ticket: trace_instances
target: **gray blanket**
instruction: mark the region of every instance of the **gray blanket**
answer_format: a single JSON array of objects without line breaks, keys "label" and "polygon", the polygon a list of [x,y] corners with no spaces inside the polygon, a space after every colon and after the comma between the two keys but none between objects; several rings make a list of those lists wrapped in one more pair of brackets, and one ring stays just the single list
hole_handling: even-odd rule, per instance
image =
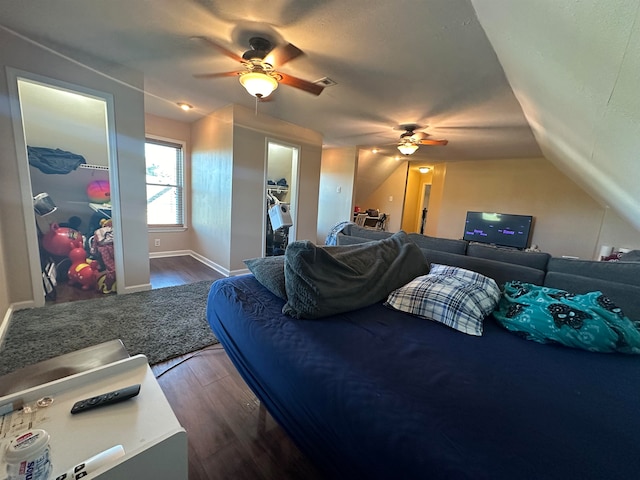
[{"label": "gray blanket", "polygon": [[319,247],[308,241],[294,242],[287,247],[284,264],[285,282],[287,301],[282,312],[296,318],[319,318],[360,308],[382,301],[394,290],[404,285],[414,278],[428,273],[429,267],[419,247],[409,240],[405,232],[398,232],[387,239],[350,246],[329,246]]}]

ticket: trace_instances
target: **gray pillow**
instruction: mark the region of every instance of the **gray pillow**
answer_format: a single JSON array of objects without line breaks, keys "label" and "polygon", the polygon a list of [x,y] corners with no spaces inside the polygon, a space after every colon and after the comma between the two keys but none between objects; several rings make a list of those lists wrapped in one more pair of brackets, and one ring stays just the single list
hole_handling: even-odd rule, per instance
[{"label": "gray pillow", "polygon": [[383,300],[393,291],[418,276],[428,273],[428,266],[422,253],[415,243],[411,242],[405,232],[399,232],[386,239],[349,246],[331,246],[319,247],[308,241],[293,242],[287,248],[285,255],[285,281],[287,300],[282,312],[296,318],[319,318],[364,307]]},{"label": "gray pillow", "polygon": [[244,262],[252,273],[260,283],[272,293],[282,299],[287,301],[287,296],[285,286],[284,263],[284,256],[270,256],[268,257],[262,257],[244,260]]}]

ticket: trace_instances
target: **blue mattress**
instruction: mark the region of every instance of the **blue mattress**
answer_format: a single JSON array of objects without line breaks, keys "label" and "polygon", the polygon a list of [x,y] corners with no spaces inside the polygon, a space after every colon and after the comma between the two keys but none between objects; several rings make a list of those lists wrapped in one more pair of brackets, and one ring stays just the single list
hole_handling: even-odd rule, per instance
[{"label": "blue mattress", "polygon": [[623,479],[640,478],[640,358],[618,354],[600,354],[526,341],[505,330],[487,318],[483,337],[472,337],[432,322],[388,309],[381,304],[318,320],[296,320],[280,313],[284,302],[260,285],[252,275],[215,281],[209,294],[207,314],[210,325],[248,385],[297,444],[330,478],[531,479]]}]

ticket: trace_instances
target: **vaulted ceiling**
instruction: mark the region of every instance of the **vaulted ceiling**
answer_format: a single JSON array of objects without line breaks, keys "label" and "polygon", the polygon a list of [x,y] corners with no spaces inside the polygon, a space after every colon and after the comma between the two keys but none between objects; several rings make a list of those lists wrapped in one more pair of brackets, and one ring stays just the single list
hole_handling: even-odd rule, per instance
[{"label": "vaulted ceiling", "polygon": [[[357,145],[381,148],[383,154],[394,155],[399,123],[417,123],[434,138],[448,138],[447,147],[423,147],[410,159],[431,162],[499,158],[529,158],[544,155],[600,201],[610,206],[640,230],[640,97],[636,92],[640,81],[640,0],[589,1],[435,0],[275,0],[110,0],[106,2],[31,0],[27,2],[0,0],[0,26],[94,67],[91,58],[131,67],[145,74],[145,110],[150,113],[189,122],[230,103],[241,104],[268,115],[321,132],[327,146]],[[248,49],[248,39],[258,33],[279,44],[293,43],[306,54],[282,66],[281,72],[311,81],[327,77],[336,82],[318,97],[282,84],[267,102],[255,103],[234,77],[196,79],[193,74],[236,70],[241,65],[193,36],[205,36],[239,55]],[[196,107],[192,112],[179,111],[175,102],[186,102]]]}]

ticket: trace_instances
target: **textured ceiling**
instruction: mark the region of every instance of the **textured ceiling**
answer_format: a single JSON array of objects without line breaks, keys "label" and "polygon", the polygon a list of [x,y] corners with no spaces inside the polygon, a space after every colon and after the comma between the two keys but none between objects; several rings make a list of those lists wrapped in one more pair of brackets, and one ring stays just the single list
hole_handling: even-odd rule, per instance
[{"label": "textured ceiling", "polygon": [[[193,74],[235,70],[239,64],[191,36],[206,36],[239,54],[248,49],[248,38],[258,32],[280,43],[292,42],[307,54],[281,67],[282,72],[312,81],[327,76],[338,83],[316,97],[284,85],[277,89],[270,101],[256,105],[259,112],[318,131],[328,146],[383,147],[382,154],[396,155],[394,144],[401,133],[393,128],[402,123],[420,123],[431,136],[450,140],[447,147],[423,147],[410,159],[426,163],[493,158],[528,158],[543,155],[592,194],[640,229],[640,94],[640,0],[515,1],[511,0],[234,0],[117,0],[101,1],[0,0],[0,25],[81,61],[97,58],[136,69],[144,74],[145,108],[148,113],[190,122],[232,102],[254,109],[254,102],[233,77],[205,80],[193,78]],[[182,100],[197,107],[186,114],[174,105]]]},{"label": "textured ceiling", "polygon": [[[75,58],[95,57],[140,70],[145,76],[145,108],[149,113],[190,122],[232,102],[255,109],[254,99],[245,92],[234,77],[204,80],[192,78],[194,73],[223,72],[237,69],[239,64],[191,36],[206,36],[239,54],[248,49],[248,38],[258,32],[279,43],[291,42],[307,54],[284,65],[281,71],[312,81],[326,76],[337,82],[318,97],[281,85],[269,101],[256,106],[260,112],[321,132],[327,146],[359,145],[382,148],[383,154],[396,155],[395,143],[401,133],[393,128],[402,123],[419,123],[435,138],[446,138],[451,142],[445,147],[422,147],[411,159],[448,160],[540,156],[540,150],[469,0],[349,0],[273,0],[268,2],[253,0],[111,0],[107,2],[31,0],[27,2],[0,1],[0,24]],[[197,107],[194,112],[184,113],[174,105],[181,100]]]}]

